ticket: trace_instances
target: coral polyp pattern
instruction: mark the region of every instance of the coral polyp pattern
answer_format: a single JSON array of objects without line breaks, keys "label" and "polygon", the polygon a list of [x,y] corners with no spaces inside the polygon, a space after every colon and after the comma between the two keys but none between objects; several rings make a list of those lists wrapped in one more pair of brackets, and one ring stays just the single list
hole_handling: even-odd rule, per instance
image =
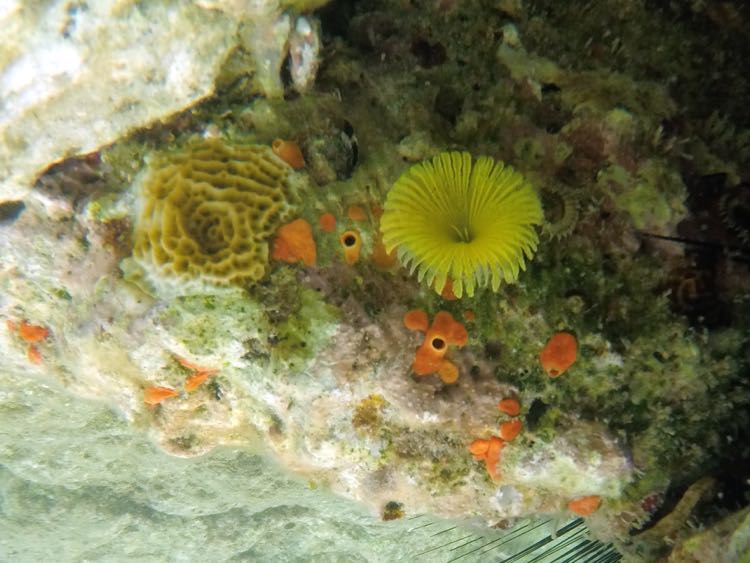
[{"label": "coral polyp pattern", "polygon": [[289,217],[292,209],[289,202],[288,167],[274,156],[270,148],[259,145],[228,144],[216,139],[195,142],[181,151],[161,155],[153,159],[140,190],[141,213],[136,228],[133,256],[146,268],[155,268],[160,275],[179,278],[196,279],[216,285],[244,285],[261,279],[266,271],[269,255],[268,240],[279,225]]}]

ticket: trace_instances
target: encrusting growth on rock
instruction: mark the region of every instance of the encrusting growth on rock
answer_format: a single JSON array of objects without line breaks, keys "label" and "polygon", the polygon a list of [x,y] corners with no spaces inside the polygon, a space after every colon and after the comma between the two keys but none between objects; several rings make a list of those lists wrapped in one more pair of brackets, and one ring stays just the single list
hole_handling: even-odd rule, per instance
[{"label": "encrusting growth on rock", "polygon": [[314,266],[316,263],[317,254],[315,241],[312,234],[312,229],[309,223],[305,220],[300,218],[279,227],[273,242],[272,258],[278,260],[290,263],[294,263],[301,261],[307,266]]},{"label": "encrusting growth on rock", "polygon": [[498,404],[498,409],[502,412],[510,416],[517,416],[520,412],[520,405],[517,400],[509,398],[501,400]]},{"label": "encrusting growth on rock", "polygon": [[272,144],[272,150],[278,157],[294,169],[296,170],[304,168],[305,162],[302,152],[298,144],[291,141],[287,141],[280,139],[275,139]]},{"label": "encrusting growth on rock", "polygon": [[359,259],[362,243],[361,235],[358,231],[351,229],[353,230],[348,230],[341,234],[339,239],[343,252],[345,261],[349,265],[355,264]]},{"label": "encrusting growth on rock", "polygon": [[170,398],[179,396],[179,392],[169,387],[157,386],[145,388],[143,402],[150,407],[153,407],[159,404],[163,401]]},{"label": "encrusting growth on rock", "polygon": [[451,314],[445,311],[441,311],[437,313],[431,326],[425,312],[419,310],[414,310],[407,313],[404,317],[404,325],[411,330],[416,330],[425,333],[424,341],[417,351],[412,367],[414,373],[420,376],[424,376],[437,373],[444,383],[453,383],[458,379],[459,373],[457,366],[445,358],[449,345],[462,347],[468,342],[468,334],[464,326],[453,318]]},{"label": "encrusting growth on rock", "polygon": [[575,363],[577,355],[577,343],[575,337],[571,334],[565,332],[561,332],[554,335],[548,342],[540,354],[540,361],[543,368],[550,377],[557,377],[561,375]]},{"label": "encrusting growth on rock", "polygon": [[291,212],[289,203],[288,168],[276,158],[267,146],[228,144],[214,138],[191,143],[185,149],[162,155],[154,159],[140,189],[140,215],[135,230],[133,256],[148,272],[167,278],[196,279],[215,285],[240,285],[260,280],[265,274],[269,257],[268,240]]},{"label": "encrusting growth on rock", "polygon": [[336,228],[336,219],[334,215],[330,212],[326,212],[319,217],[319,225],[321,230],[328,233],[333,232]]},{"label": "encrusting growth on rock", "polygon": [[599,508],[601,501],[601,497],[594,495],[572,499],[568,504],[568,507],[571,512],[580,516],[587,516],[595,512]]},{"label": "encrusting growth on rock", "polygon": [[497,470],[497,465],[500,460],[501,451],[505,447],[506,443],[500,438],[492,435],[489,439],[478,439],[473,441],[469,446],[469,450],[476,460],[484,461],[488,473],[493,481],[499,480],[500,476]]}]

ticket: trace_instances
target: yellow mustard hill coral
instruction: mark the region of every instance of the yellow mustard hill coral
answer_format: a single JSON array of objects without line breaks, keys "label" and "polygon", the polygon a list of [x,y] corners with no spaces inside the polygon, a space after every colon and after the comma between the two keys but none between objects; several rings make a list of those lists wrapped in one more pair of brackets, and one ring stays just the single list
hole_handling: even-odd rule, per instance
[{"label": "yellow mustard hill coral", "polygon": [[455,294],[459,298],[465,293],[472,297],[476,288],[490,286],[496,292],[502,281],[513,282],[525,267],[525,259],[532,259],[539,240],[533,225],[540,224],[543,216],[540,201],[531,185],[511,167],[487,157],[479,157],[474,162],[467,152],[446,152],[411,167],[397,180],[388,193],[381,222],[383,241],[388,251],[395,249],[400,261],[413,272],[418,269],[418,279],[441,292],[449,280]]},{"label": "yellow mustard hill coral", "polygon": [[140,215],[136,226],[133,257],[148,270],[155,270],[158,275],[187,280],[198,280],[216,285],[242,285],[261,279],[266,271],[269,255],[268,241],[280,224],[287,220],[290,214],[288,175],[289,168],[274,155],[268,146],[228,144],[212,138],[194,143],[179,151],[153,158],[140,190]]}]

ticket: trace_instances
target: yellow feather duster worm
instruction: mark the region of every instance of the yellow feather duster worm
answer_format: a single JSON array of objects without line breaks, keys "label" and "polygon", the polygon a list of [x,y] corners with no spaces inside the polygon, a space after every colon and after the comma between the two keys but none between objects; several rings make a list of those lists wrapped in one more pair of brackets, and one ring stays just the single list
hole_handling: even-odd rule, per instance
[{"label": "yellow feather duster worm", "polygon": [[528,181],[511,167],[487,157],[472,158],[468,152],[446,152],[410,168],[397,180],[388,193],[381,222],[382,237],[388,253],[395,248],[399,259],[411,272],[418,271],[418,277],[440,293],[450,279],[456,297],[473,296],[476,288],[490,286],[496,292],[502,281],[513,282],[525,267],[525,259],[531,259],[537,247],[538,236],[533,226],[542,223],[543,214],[539,198]]}]

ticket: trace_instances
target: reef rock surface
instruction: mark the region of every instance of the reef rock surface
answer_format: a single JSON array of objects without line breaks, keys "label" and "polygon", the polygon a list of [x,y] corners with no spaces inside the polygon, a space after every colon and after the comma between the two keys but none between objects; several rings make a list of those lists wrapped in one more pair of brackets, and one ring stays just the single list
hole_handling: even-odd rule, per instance
[{"label": "reef rock surface", "polygon": [[[63,1],[32,3],[19,1],[4,2],[0,8],[0,28],[4,29],[0,54],[0,201],[21,198],[28,192],[37,176],[50,164],[74,155],[90,153],[137,129],[162,120],[212,94],[215,81],[230,50],[242,42],[251,52],[251,59],[260,70],[258,80],[269,95],[280,92],[279,70],[286,52],[291,23],[288,15],[281,16],[282,9],[301,10],[317,7],[321,2],[282,2],[277,0],[189,2],[138,2],[107,0],[79,3]],[[269,37],[259,35],[260,26]]]}]

